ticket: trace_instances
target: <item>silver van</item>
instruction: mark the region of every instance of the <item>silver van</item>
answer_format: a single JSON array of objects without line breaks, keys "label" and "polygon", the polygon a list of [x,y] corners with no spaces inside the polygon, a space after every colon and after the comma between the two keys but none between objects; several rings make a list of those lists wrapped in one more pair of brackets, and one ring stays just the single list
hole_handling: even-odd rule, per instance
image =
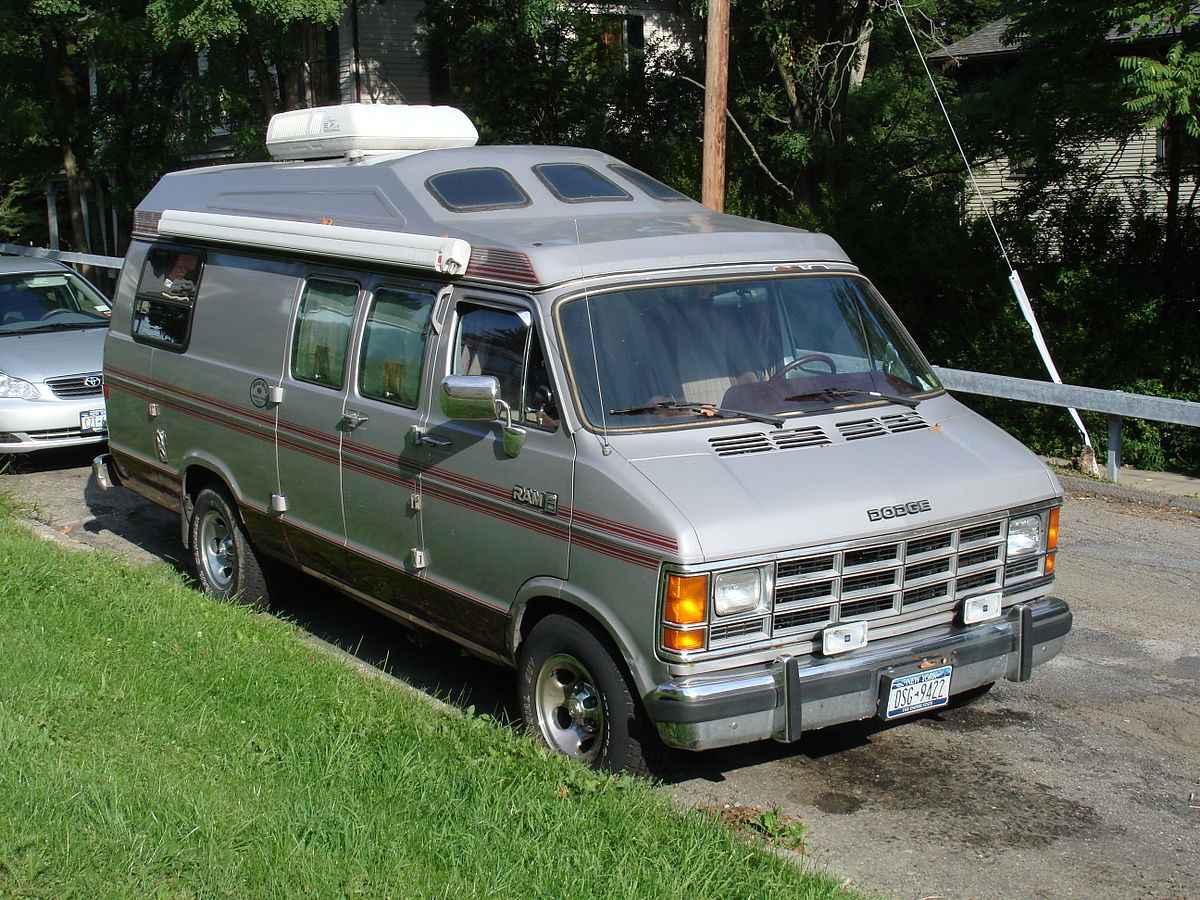
[{"label": "silver van", "polygon": [[761,740],[797,741],[805,730],[872,717],[900,719],[980,694],[998,679],[1022,680],[1061,650],[1072,614],[1051,592],[1062,490],[1051,472],[1021,444],[950,397],[887,304],[831,237],[717,213],[604,153],[560,147],[471,146],[475,129],[454,109],[351,106],[293,112],[272,124],[268,142],[290,161],[199,169],[166,175],[141,204],[115,302],[105,359],[111,454],[97,461],[97,475],[178,511],[200,584],[213,595],[255,602],[269,597],[273,561],[303,570],[392,617],[451,638],[473,653],[514,668],[526,725],[551,747],[597,766],[645,773],[664,745],[698,750]]}]

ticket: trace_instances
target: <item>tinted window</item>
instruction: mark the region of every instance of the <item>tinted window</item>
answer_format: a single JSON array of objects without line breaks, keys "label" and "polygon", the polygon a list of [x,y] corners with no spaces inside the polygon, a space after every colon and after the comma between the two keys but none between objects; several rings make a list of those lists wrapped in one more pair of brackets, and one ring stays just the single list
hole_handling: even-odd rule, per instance
[{"label": "tinted window", "polygon": [[519,207],[531,203],[530,199],[508,172],[497,168],[475,168],[441,173],[428,179],[426,183],[428,189],[441,204],[452,210],[463,211],[482,209]]},{"label": "tinted window", "polygon": [[534,167],[534,171],[559,199],[569,202],[576,202],[596,200],[632,200],[631,195],[603,175],[590,167],[578,164],[545,164]]},{"label": "tinted window", "polygon": [[344,385],[347,347],[358,289],[357,284],[315,278],[309,280],[305,286],[297,318],[292,351],[292,375],[299,380],[338,389]]},{"label": "tinted window", "polygon": [[454,374],[489,375],[496,377],[500,385],[501,397],[512,409],[515,420],[555,430],[558,424],[557,398],[553,390],[541,345],[527,316],[508,310],[465,305],[460,308],[459,331],[454,367]]},{"label": "tinted window", "polygon": [[197,250],[167,247],[154,247],[149,251],[140,276],[133,313],[132,332],[135,340],[158,345],[175,350],[184,350],[187,345],[194,306],[198,293],[204,258],[203,252]]},{"label": "tinted window", "polygon": [[868,283],[848,275],[778,277],[660,285],[588,295],[559,306],[560,323],[583,407],[590,421],[610,427],[647,427],[704,421],[712,417],[693,408],[703,405],[770,415],[801,414],[849,403],[874,402],[872,392],[906,397],[939,390],[937,379],[889,309]]},{"label": "tinted window", "polygon": [[362,346],[359,380],[359,390],[362,396],[412,408],[417,407],[428,325],[435,297],[429,293],[383,288],[375,293],[366,325]]},{"label": "tinted window", "polygon": [[678,201],[692,199],[687,196],[639,170],[623,165],[610,165],[609,168],[637,186],[641,190],[653,198],[662,201]]}]

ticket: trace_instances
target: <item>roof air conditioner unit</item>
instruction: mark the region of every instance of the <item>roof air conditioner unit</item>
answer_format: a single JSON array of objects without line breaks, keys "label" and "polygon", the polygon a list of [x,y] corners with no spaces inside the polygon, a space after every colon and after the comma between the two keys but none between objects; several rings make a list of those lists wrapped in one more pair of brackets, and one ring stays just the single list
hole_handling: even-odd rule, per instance
[{"label": "roof air conditioner unit", "polygon": [[267,148],[273,159],[283,160],[334,158],[357,151],[367,155],[472,146],[478,141],[478,132],[468,117],[459,109],[447,106],[345,103],[345,105],[293,110],[272,116],[267,129]]}]

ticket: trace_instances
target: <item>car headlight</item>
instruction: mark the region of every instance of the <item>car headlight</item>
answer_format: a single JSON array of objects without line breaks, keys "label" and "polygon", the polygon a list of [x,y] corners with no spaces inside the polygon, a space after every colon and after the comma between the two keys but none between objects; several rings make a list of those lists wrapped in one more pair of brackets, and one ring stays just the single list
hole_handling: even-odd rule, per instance
[{"label": "car headlight", "polygon": [[771,576],[768,567],[756,567],[717,573],[714,579],[713,594],[714,610],[718,616],[726,616],[753,611],[764,606],[769,593]]},{"label": "car headlight", "polygon": [[35,400],[41,397],[36,385],[22,379],[0,372],[0,398]]},{"label": "car headlight", "polygon": [[1041,515],[1031,515],[1012,519],[1009,523],[1007,543],[1007,556],[1010,558],[1040,551],[1043,545],[1043,536],[1044,532],[1043,519]]}]

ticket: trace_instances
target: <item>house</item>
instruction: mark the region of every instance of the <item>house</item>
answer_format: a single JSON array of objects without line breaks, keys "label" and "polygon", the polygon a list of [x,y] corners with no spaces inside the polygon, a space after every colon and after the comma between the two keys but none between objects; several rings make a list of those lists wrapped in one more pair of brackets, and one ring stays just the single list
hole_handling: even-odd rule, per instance
[{"label": "house", "polygon": [[[1093,163],[1092,170],[1108,192],[1131,204],[1144,196],[1153,208],[1166,209],[1171,188],[1171,166],[1174,154],[1179,154],[1177,173],[1184,185],[1200,183],[1200,169],[1194,141],[1185,135],[1171,135],[1166,129],[1145,127],[1077,149],[1084,161]],[[930,61],[955,78],[962,94],[981,91],[1010,72],[1026,51],[1019,43],[1013,43],[1006,37],[1012,21],[1003,18],[928,56]],[[986,203],[993,207],[1017,195],[1029,171],[1026,160],[1000,159],[982,161],[975,169],[976,180]],[[1106,36],[1114,58],[1122,56],[1155,56],[1177,37],[1174,31],[1165,28],[1155,35],[1131,39],[1128,33],[1114,28]],[[979,198],[972,195],[967,204],[972,212],[983,213]]]},{"label": "house", "polygon": [[[309,43],[305,94],[310,106],[355,102],[425,104],[441,100],[439,87],[445,83],[445,74],[429,61],[422,41],[424,0],[350,0],[338,25],[326,33],[314,33]],[[679,5],[671,0],[645,0],[632,4],[598,2],[582,4],[597,15],[612,18],[611,40],[640,51],[650,44],[679,46],[686,28],[679,13]]]}]

